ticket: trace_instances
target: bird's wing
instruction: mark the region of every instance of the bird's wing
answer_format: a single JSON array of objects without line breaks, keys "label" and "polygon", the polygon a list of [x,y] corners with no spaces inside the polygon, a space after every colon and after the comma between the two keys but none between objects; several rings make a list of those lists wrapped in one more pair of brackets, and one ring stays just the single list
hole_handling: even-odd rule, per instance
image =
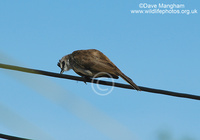
[{"label": "bird's wing", "polygon": [[72,53],[72,56],[75,62],[80,66],[85,69],[87,69],[91,71],[100,72],[106,72],[115,75],[117,75],[116,72],[118,69],[104,54],[97,50],[80,50]]}]

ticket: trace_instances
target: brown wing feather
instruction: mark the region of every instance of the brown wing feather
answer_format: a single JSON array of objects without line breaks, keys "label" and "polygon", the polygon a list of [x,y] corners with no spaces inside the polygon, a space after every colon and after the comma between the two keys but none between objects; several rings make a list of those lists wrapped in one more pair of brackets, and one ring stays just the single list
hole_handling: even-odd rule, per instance
[{"label": "brown wing feather", "polygon": [[[137,90],[141,90],[131,79],[120,71],[110,60],[110,59],[101,52],[97,50],[93,49],[89,49],[91,50],[82,50],[74,51],[72,54],[74,60],[78,65],[84,69],[90,70],[91,71],[95,73],[102,72],[106,72],[112,75],[114,79],[115,78],[118,78],[119,75],[121,77],[130,84],[133,88]],[[100,77],[104,76],[106,77],[108,75],[101,75]]]},{"label": "brown wing feather", "polygon": [[109,59],[109,58],[104,55],[104,54],[97,50],[93,49],[89,50],[82,50],[74,51],[72,54],[73,57],[76,63],[82,67],[89,70],[97,72],[106,72],[117,76],[116,74],[116,70],[118,69]]}]

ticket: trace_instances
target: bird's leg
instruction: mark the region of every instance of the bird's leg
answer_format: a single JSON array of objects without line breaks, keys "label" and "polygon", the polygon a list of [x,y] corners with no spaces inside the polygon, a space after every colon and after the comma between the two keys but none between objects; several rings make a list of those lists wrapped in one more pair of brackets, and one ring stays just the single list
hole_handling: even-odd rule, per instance
[{"label": "bird's leg", "polygon": [[86,85],[87,83],[86,82],[92,79],[88,76],[82,76],[83,79],[84,77],[84,81],[83,81]]}]

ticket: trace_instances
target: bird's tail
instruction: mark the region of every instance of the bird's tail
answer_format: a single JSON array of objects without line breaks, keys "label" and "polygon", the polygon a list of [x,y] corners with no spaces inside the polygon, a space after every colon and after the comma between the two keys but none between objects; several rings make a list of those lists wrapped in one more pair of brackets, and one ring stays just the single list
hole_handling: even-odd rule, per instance
[{"label": "bird's tail", "polygon": [[138,91],[142,91],[141,90],[129,77],[124,74],[125,73],[120,72],[119,75],[119,76],[125,80],[127,82],[135,89]]}]

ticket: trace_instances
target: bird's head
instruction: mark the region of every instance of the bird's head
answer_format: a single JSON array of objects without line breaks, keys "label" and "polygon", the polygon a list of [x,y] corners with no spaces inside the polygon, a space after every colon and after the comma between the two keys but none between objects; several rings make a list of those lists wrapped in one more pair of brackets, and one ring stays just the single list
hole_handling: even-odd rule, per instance
[{"label": "bird's head", "polygon": [[59,61],[57,65],[57,66],[61,68],[60,74],[61,74],[65,71],[67,71],[71,69],[71,66],[69,62],[70,55],[65,55],[67,56],[62,57]]}]

